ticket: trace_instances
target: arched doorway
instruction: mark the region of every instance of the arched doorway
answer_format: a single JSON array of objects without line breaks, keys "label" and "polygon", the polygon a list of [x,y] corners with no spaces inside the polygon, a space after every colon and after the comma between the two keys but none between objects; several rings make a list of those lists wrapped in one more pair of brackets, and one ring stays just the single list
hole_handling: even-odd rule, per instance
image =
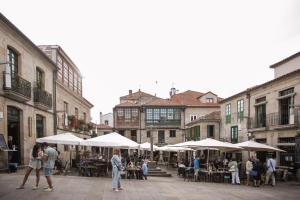
[{"label": "arched doorway", "polygon": [[11,149],[15,148],[17,151],[12,153],[11,157],[10,155],[10,161],[8,162],[19,163],[20,165],[21,161],[21,144],[20,125],[20,113],[21,113],[19,109],[15,107],[9,106],[7,108],[7,125],[8,141],[8,145],[10,149]]}]

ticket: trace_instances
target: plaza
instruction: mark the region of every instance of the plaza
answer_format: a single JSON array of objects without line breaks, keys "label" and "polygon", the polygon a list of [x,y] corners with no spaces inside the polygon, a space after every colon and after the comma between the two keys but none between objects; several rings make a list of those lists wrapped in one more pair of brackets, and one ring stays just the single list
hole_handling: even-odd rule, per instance
[{"label": "plaza", "polygon": [[52,199],[59,200],[93,200],[95,199],[110,200],[118,199],[123,200],[136,200],[140,199],[147,200],[190,200],[195,199],[199,200],[204,199],[223,200],[227,199],[234,200],[241,199],[245,200],[256,199],[289,200],[298,199],[300,194],[300,184],[296,182],[279,182],[276,187],[266,186],[262,186],[258,188],[242,185],[234,185],[221,183],[186,182],[174,175],[170,178],[156,177],[149,177],[148,181],[138,180],[122,180],[122,187],[124,187],[124,191],[117,192],[113,192],[111,188],[111,178],[95,177],[97,178],[69,176],[53,176],[54,188],[54,192],[43,192],[42,187],[46,185],[45,177],[41,177],[40,185],[40,189],[36,190],[32,190],[32,186],[35,180],[35,176],[30,176],[28,182],[23,190],[17,190],[15,189],[20,183],[23,177],[21,172],[16,174],[0,174],[0,200],[12,199],[17,200],[37,199],[44,200]]}]

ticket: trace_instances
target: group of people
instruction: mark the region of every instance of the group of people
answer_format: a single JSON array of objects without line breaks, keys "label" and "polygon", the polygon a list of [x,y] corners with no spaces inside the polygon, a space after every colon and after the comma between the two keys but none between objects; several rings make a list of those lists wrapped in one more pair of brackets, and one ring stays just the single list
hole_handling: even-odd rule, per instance
[{"label": "group of people", "polygon": [[54,148],[51,147],[46,143],[41,144],[35,144],[33,148],[30,153],[30,158],[28,168],[21,184],[17,189],[24,189],[28,178],[32,171],[35,170],[36,172],[36,182],[32,189],[35,190],[39,189],[40,172],[43,167],[43,173],[46,178],[48,185],[49,186],[44,187],[44,191],[49,192],[53,191],[53,186],[51,178],[52,173],[55,163],[57,159],[58,153]]},{"label": "group of people", "polygon": [[141,165],[135,166],[134,162],[131,160],[127,161],[127,164],[125,168],[124,165],[123,166],[120,156],[120,150],[118,149],[113,149],[113,155],[111,159],[112,169],[112,187],[113,191],[117,192],[124,189],[121,186],[121,175],[125,173],[123,172],[127,169],[135,169],[136,175],[137,177],[141,177],[147,180],[148,170],[147,160],[145,159],[143,160],[143,164]]},{"label": "group of people", "polygon": [[258,158],[254,157],[249,158],[247,162],[246,163],[247,185],[249,185],[249,184],[251,176],[253,179],[253,185],[254,187],[258,187],[261,185],[261,181],[264,179],[262,177],[264,174],[265,178],[265,185],[268,185],[271,177],[272,181],[271,185],[274,186],[275,186],[275,179],[276,165],[275,154],[267,159],[265,164],[262,163]]}]

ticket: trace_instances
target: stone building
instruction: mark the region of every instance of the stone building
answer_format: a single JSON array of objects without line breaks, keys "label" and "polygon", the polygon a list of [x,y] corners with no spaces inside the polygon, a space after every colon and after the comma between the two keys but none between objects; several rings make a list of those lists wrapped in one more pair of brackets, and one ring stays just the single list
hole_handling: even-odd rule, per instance
[{"label": "stone building", "polygon": [[[81,138],[86,139],[90,138],[90,131],[92,128],[90,111],[93,106],[88,100],[83,97],[83,84],[81,72],[71,59],[61,47],[57,45],[43,45],[38,47],[50,58],[55,62],[57,66],[56,83],[56,119],[54,122],[58,133],[70,132],[77,136]],[[75,151],[75,147],[72,145],[71,150],[69,145],[58,145],[58,150],[61,152],[60,157],[64,159],[64,160],[68,160],[69,156],[69,151]],[[81,146],[80,150],[84,151],[86,150],[90,151],[92,149],[89,147],[85,147]],[[73,154],[73,159],[75,159],[75,154]]]},{"label": "stone building", "polygon": [[220,111],[215,111],[213,112],[198,118],[187,124],[186,125],[186,140],[194,140],[194,141],[208,138],[212,138],[218,140],[220,140],[220,122],[221,120],[220,115]]},{"label": "stone building", "polygon": [[113,127],[114,122],[113,121],[113,113],[110,113],[102,114],[102,112],[100,112],[100,121],[99,119],[100,124],[104,124],[109,126],[112,127]]},{"label": "stone building", "polygon": [[219,98],[214,94],[210,92],[205,94],[189,90],[182,93],[176,94],[176,90],[172,87],[170,94],[171,94],[170,99],[164,99],[139,91],[133,94],[130,89],[129,94],[120,98],[120,104],[116,105],[114,109],[114,128],[121,134],[139,143],[150,142],[151,133],[153,136],[153,143],[160,146],[167,144],[173,144],[181,142],[185,140],[185,126],[190,120],[194,120],[198,117],[205,115],[214,111],[219,110],[219,103],[218,105]]},{"label": "stone building", "polygon": [[[17,151],[11,154],[8,159],[7,152],[0,150],[0,168],[6,168],[7,164],[7,160],[23,165],[28,163],[30,150],[35,143],[36,138],[54,134],[55,132],[54,118],[55,114],[55,82],[56,64],[50,59],[26,36],[4,16],[0,12],[0,57],[1,67],[3,74],[0,78],[1,85],[3,85],[0,90],[0,134],[4,134],[4,138],[10,149],[14,145]],[[7,62],[6,66],[3,62]]]},{"label": "stone building", "polygon": [[[300,65],[299,52],[271,66],[275,72],[275,78],[267,82],[248,89],[240,93],[225,99],[221,102],[221,131],[223,139],[234,143],[245,141],[249,139],[253,139],[258,142],[267,144],[285,150],[286,152],[277,153],[277,159],[280,165],[288,166],[295,161],[295,137],[300,124],[299,112],[300,106]],[[258,151],[257,156],[263,160],[266,158],[266,153]]]},{"label": "stone building", "polygon": [[89,124],[91,120],[90,110],[93,106],[88,100],[83,97],[82,92],[82,77],[81,73],[79,69],[61,47],[57,45],[43,45],[39,48],[55,62],[58,68],[57,74],[56,85],[56,124],[58,133],[68,132],[72,132],[76,135],[80,137],[86,137],[89,133],[90,128]]}]

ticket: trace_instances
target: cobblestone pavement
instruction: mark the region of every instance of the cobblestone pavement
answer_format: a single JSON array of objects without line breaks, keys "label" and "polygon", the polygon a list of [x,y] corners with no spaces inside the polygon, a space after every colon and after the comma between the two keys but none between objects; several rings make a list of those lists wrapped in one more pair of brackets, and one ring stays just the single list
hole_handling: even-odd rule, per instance
[{"label": "cobblestone pavement", "polygon": [[24,200],[28,199],[33,200],[37,199],[42,200],[94,200],[103,199],[112,200],[116,199],[125,200],[133,200],[137,199],[148,200],[176,200],[195,199],[199,200],[203,199],[208,200],[233,200],[240,199],[244,200],[249,199],[262,200],[266,199],[275,200],[288,200],[299,199],[300,195],[300,183],[293,182],[287,183],[280,183],[275,187],[266,186],[258,188],[240,185],[221,184],[219,183],[185,182],[180,178],[175,177],[169,178],[149,177],[148,181],[130,180],[121,180],[125,191],[116,192],[112,192],[111,187],[111,178],[97,177],[93,178],[70,176],[54,176],[53,178],[55,189],[53,192],[43,192],[42,187],[46,185],[45,177],[41,177],[40,189],[36,190],[31,190],[35,180],[34,176],[29,177],[25,190],[17,190],[15,189],[20,183],[23,177],[21,174],[0,174],[0,200]]}]

